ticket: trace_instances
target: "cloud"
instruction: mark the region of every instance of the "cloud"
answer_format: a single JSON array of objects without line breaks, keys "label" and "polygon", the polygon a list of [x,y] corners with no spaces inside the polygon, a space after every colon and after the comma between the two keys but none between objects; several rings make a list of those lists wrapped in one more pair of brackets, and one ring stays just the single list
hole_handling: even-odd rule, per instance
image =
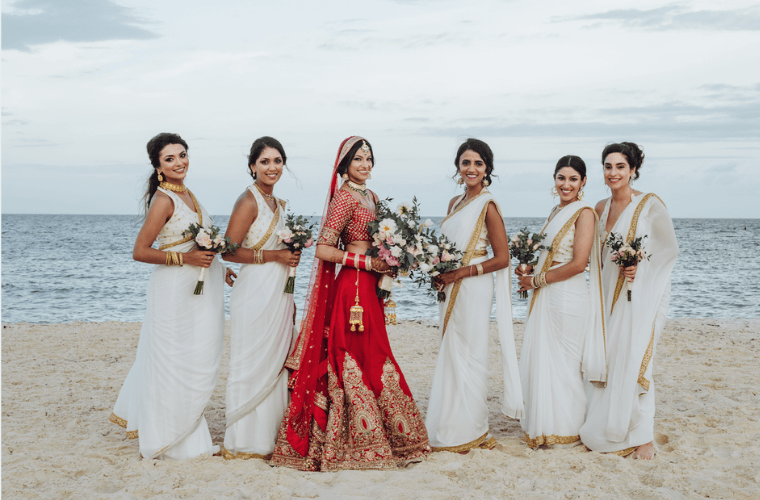
[{"label": "cloud", "polygon": [[760,31],[760,7],[756,6],[733,10],[709,10],[689,11],[684,5],[672,4],[668,6],[648,10],[630,9],[617,9],[599,13],[573,17],[553,18],[552,22],[583,21],[597,21],[593,27],[599,27],[607,21],[619,23],[626,27],[655,31],[681,30],[732,31]]},{"label": "cloud", "polygon": [[33,46],[61,41],[78,42],[93,42],[109,40],[135,40],[157,38],[158,35],[134,25],[145,22],[132,14],[132,10],[115,4],[107,0],[21,0],[13,5],[13,11],[2,14],[2,48],[29,52]]},{"label": "cloud", "polygon": [[418,34],[396,37],[370,36],[355,38],[349,36],[333,37],[319,44],[318,48],[330,51],[365,51],[377,49],[382,50],[400,50],[420,49],[447,44],[467,45],[471,38],[455,33],[445,32],[443,33]]}]

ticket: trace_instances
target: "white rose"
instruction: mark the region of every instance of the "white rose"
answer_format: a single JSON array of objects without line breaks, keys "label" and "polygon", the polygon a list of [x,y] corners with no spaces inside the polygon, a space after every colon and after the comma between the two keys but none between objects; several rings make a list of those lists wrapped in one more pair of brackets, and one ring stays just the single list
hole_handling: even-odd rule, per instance
[{"label": "white rose", "polygon": [[401,247],[397,246],[393,246],[390,250],[392,256],[396,258],[398,258],[402,255],[402,251]]},{"label": "white rose", "polygon": [[434,225],[433,221],[429,218],[427,219],[426,219],[424,223],[423,222],[424,227],[430,227],[434,226]]},{"label": "white rose", "polygon": [[379,229],[382,233],[390,234],[394,233],[398,229],[396,224],[393,220],[388,218],[389,219],[384,219],[380,222]]},{"label": "white rose", "polygon": [[427,251],[431,254],[435,256],[437,256],[439,252],[439,250],[438,246],[434,245],[430,245],[427,247]]},{"label": "white rose", "polygon": [[432,267],[427,264],[423,262],[419,264],[420,270],[424,273],[428,273],[430,270],[431,268]]}]

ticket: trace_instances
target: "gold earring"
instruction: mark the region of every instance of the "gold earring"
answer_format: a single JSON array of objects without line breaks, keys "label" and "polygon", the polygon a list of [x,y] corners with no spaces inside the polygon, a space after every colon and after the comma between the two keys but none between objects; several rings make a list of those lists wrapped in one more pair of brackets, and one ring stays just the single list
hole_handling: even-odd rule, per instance
[{"label": "gold earring", "polygon": [[464,184],[464,181],[462,177],[460,176],[458,180],[457,179],[457,184],[461,186],[462,185]]},{"label": "gold earring", "polygon": [[486,187],[490,185],[490,183],[487,179],[483,179],[482,182],[483,187]]},{"label": "gold earring", "polygon": [[583,199],[584,195],[583,188],[581,188],[578,193],[577,198],[579,201]]},{"label": "gold earring", "polygon": [[558,191],[555,185],[550,191],[551,193],[553,198],[556,198],[558,195]]},{"label": "gold earring", "polygon": [[349,178],[348,174],[346,173],[345,173],[341,176],[342,178],[342,179],[347,181]]},{"label": "gold earring", "polygon": [[631,188],[633,185],[634,180],[633,177],[630,177],[628,183]]},{"label": "gold earring", "polygon": [[159,182],[161,182],[163,181],[163,177],[160,171],[157,171],[157,177]]}]

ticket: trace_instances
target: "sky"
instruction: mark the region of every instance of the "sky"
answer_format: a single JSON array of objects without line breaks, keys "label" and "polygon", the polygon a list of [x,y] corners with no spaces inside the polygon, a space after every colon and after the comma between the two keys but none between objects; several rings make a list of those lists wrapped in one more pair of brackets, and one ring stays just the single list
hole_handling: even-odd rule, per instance
[{"label": "sky", "polygon": [[452,179],[456,147],[469,136],[487,141],[494,151],[496,180],[491,187],[506,217],[545,217],[556,202],[550,195],[554,165],[564,154],[580,155],[588,165],[587,195],[592,202],[610,195],[601,175],[601,151],[608,142],[633,141],[643,146],[646,157],[636,189],[659,194],[674,217],[760,218],[756,197],[760,128],[760,3],[737,1],[472,1],[424,0],[254,2],[226,0],[215,2],[134,0],[11,0],[2,2],[2,213],[136,214],[151,168],[144,146],[158,132],[177,132],[188,142],[191,161],[186,183],[212,215],[228,215],[238,195],[250,184],[245,157],[253,140],[266,134],[278,138],[286,149],[289,170],[274,189],[298,214],[321,214],[338,145],[346,137],[359,134],[372,142],[376,164],[369,187],[381,196],[404,202],[416,195],[426,216],[444,215],[449,199],[461,191]]}]

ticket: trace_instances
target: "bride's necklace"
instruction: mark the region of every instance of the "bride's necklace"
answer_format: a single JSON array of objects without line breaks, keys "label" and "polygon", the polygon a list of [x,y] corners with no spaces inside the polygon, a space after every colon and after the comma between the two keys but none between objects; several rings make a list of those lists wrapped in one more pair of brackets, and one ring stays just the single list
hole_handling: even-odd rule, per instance
[{"label": "bride's necklace", "polygon": [[185,193],[189,190],[186,186],[182,185],[176,185],[165,181],[160,183],[159,187],[168,190],[179,193]]},{"label": "bride's necklace", "polygon": [[358,184],[348,179],[347,183],[348,187],[360,193],[364,196],[368,196],[368,190],[367,192],[366,184]]},{"label": "bride's necklace", "polygon": [[267,199],[273,201],[275,201],[275,197],[272,195],[265,193],[259,186],[255,181],[254,184],[254,185],[263,196]]}]

